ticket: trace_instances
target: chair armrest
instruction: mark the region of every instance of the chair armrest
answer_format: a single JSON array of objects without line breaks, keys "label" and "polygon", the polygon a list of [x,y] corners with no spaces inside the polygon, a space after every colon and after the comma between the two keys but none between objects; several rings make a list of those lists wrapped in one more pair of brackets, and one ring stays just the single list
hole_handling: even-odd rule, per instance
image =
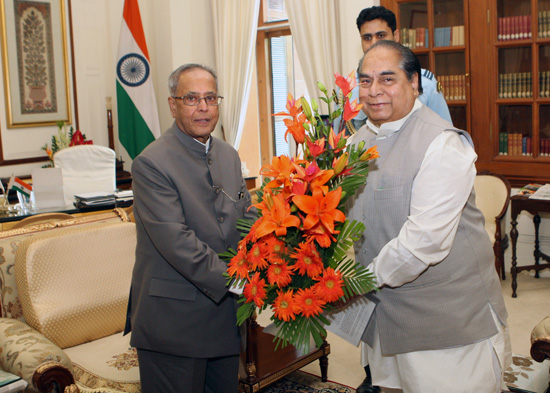
[{"label": "chair armrest", "polygon": [[532,358],[538,362],[543,362],[546,358],[550,358],[550,316],[547,316],[534,327],[531,333],[531,348],[530,352]]},{"label": "chair armrest", "polygon": [[[0,365],[3,370],[20,376],[32,386],[35,378],[35,374],[39,373],[36,378],[39,383],[44,386],[49,386],[44,376],[50,376],[54,379],[49,383],[66,381],[67,384],[74,383],[74,379],[72,375],[72,362],[62,349],[54,344],[40,333],[21,321],[10,318],[0,318]],[[54,371],[48,371],[50,368],[43,368],[44,363],[52,363],[58,366],[53,368]]]},{"label": "chair armrest", "polygon": [[76,387],[74,378],[71,372],[64,366],[58,362],[54,361],[50,361],[41,364],[35,371],[32,378],[33,380],[33,386],[38,389],[39,392],[49,392],[58,391],[54,388],[58,387],[64,391],[71,392],[79,392],[78,388]]}]

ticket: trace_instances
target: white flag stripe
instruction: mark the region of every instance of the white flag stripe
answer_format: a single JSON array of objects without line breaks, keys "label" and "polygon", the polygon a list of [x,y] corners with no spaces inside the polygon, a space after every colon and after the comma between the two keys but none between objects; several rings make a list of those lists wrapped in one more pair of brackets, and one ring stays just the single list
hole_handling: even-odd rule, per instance
[{"label": "white flag stripe", "polygon": [[[161,134],[160,129],[158,113],[156,105],[156,100],[152,80],[152,75],[150,74],[146,82],[138,88],[133,88],[128,86],[121,82],[117,74],[117,78],[122,86],[125,90],[144,119],[155,138],[158,138]],[[121,30],[121,44],[119,47],[118,59],[128,53],[136,53],[146,58],[134,39],[124,19],[123,20]],[[150,101],[152,96],[155,100],[155,105],[153,108]],[[123,51],[119,49],[123,47]]]}]

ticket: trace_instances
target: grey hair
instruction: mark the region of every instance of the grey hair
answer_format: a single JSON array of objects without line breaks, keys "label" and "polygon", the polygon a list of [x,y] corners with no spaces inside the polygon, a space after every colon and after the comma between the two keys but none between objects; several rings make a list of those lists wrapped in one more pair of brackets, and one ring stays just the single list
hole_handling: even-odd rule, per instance
[{"label": "grey hair", "polygon": [[405,73],[409,81],[412,81],[413,75],[418,74],[418,90],[419,94],[423,93],[421,73],[421,66],[419,61],[415,54],[408,48],[397,42],[390,40],[379,40],[367,50],[361,59],[357,71],[360,76],[361,74],[361,68],[365,57],[368,52],[377,47],[382,46],[393,50],[400,55],[400,67]]},{"label": "grey hair", "polygon": [[210,73],[214,78],[216,85],[216,91],[218,88],[218,80],[216,72],[211,68],[207,66],[199,64],[193,63],[188,63],[183,65],[182,65],[172,72],[168,80],[168,86],[171,97],[172,96],[176,95],[180,77],[183,73],[189,70],[199,68],[197,69],[202,69]]}]

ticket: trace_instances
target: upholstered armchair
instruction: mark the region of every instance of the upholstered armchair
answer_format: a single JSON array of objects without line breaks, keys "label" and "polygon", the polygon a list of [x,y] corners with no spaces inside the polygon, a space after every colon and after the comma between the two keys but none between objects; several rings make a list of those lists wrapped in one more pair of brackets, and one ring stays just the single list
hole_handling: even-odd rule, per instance
[{"label": "upholstered armchair", "polygon": [[119,208],[114,213],[102,214],[0,232],[0,274],[2,317],[0,321],[0,365],[4,370],[20,376],[29,383],[28,392],[67,392],[140,392],[138,364],[135,350],[129,346],[129,335],[122,337],[134,258],[136,237],[134,224],[129,222],[126,213]]},{"label": "upholstered armchair", "polygon": [[505,280],[505,269],[504,252],[508,245],[508,237],[502,227],[503,219],[508,208],[510,199],[511,190],[511,186],[508,180],[503,176],[485,171],[483,171],[477,174],[474,185],[476,196],[476,204],[483,214],[485,219],[485,228],[492,242],[495,256],[495,267],[498,274]]}]

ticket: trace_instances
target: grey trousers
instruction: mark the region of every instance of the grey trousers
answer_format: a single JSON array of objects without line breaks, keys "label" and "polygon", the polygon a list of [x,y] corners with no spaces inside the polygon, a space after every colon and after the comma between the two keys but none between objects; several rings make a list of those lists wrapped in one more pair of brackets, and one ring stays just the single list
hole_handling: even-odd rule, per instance
[{"label": "grey trousers", "polygon": [[141,349],[137,349],[139,363],[141,386],[141,393],[238,393],[238,386],[239,355],[214,358],[191,358],[172,355]]}]

